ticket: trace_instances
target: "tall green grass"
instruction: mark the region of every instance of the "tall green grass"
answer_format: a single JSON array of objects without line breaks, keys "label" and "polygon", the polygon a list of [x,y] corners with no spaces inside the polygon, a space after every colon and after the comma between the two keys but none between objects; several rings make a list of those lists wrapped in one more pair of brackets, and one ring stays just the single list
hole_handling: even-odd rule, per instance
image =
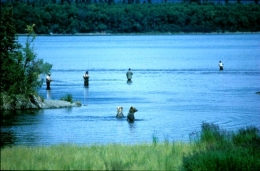
[{"label": "tall green grass", "polygon": [[187,144],[181,143],[160,143],[156,144],[122,145],[117,144],[101,145],[83,146],[68,144],[55,145],[47,147],[27,147],[21,146],[19,147],[5,148],[1,150],[1,169],[6,170],[12,169],[13,170],[37,170],[35,169],[44,170],[179,170],[182,164],[182,159],[183,155],[190,153],[193,147]]},{"label": "tall green grass", "polygon": [[154,134],[152,144],[138,144],[134,145],[120,144],[96,145],[89,146],[85,145],[63,144],[48,146],[27,147],[27,146],[6,147],[1,149],[1,170],[89,170],[170,170],[191,171],[208,170],[212,171],[219,170],[236,170],[253,171],[260,170],[260,130],[254,127],[248,127],[241,129],[237,132],[229,132],[221,130],[219,126],[213,124],[203,123],[201,132],[197,133],[195,139],[189,143],[175,142],[164,141],[160,143]]},{"label": "tall green grass", "polygon": [[202,126],[202,130],[198,137],[196,142],[199,149],[198,151],[195,151],[189,155],[185,156],[183,159],[183,170],[190,171],[211,170],[209,171],[224,170],[233,171],[237,170],[248,171],[256,171],[260,170],[260,131],[255,127],[250,127],[242,128],[237,132],[228,132],[219,128],[219,126],[213,124],[203,123]]},{"label": "tall green grass", "polygon": [[59,99],[62,100],[72,103],[73,103],[73,96],[71,94],[68,94],[64,95],[64,96]]}]

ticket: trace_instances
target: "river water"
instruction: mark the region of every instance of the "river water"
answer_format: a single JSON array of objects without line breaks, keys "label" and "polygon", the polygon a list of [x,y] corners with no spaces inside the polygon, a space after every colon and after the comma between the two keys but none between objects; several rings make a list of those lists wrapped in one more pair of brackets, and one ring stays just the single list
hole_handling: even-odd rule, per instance
[{"label": "river water", "polygon": [[[240,128],[253,125],[260,128],[260,95],[256,94],[260,89],[260,34],[198,34],[194,35],[131,35],[109,36],[38,36],[34,43],[34,50],[39,58],[54,65],[51,71],[52,80],[51,90],[47,92],[45,83],[38,91],[40,95],[47,99],[59,99],[67,94],[71,94],[74,100],[82,101],[83,107],[38,110],[16,111],[14,118],[5,118],[1,124],[1,144],[10,146],[21,145],[50,145],[63,143],[86,144],[100,144],[115,143],[130,144],[152,142],[154,137],[161,141],[179,141],[188,142],[192,133],[199,131],[203,122],[218,124],[223,129],[235,131]],[[126,118],[120,119],[115,118],[117,106],[124,106],[124,115],[126,116],[130,107],[133,106],[139,110],[135,114],[136,121],[132,123],[127,123]],[[86,70],[90,71],[89,87],[84,87],[82,77]],[[129,67],[133,72],[133,78],[131,83],[127,82],[125,74]],[[218,65],[220,59],[224,64],[224,70],[219,72]],[[24,44],[26,37],[20,36],[18,41]]]}]

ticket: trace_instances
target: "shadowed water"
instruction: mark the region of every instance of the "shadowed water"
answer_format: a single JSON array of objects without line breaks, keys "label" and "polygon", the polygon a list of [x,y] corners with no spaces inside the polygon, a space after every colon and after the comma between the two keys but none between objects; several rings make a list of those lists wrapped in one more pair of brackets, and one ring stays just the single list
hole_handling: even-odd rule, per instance
[{"label": "shadowed water", "polygon": [[[83,106],[78,108],[48,109],[36,111],[18,111],[15,118],[6,118],[2,121],[1,130],[2,143],[12,145],[47,145],[63,143],[89,144],[124,143],[130,144],[146,142],[152,142],[154,136],[158,137],[159,141],[189,141],[189,134],[200,129],[202,122],[208,122],[217,124],[224,129],[232,130],[251,125],[260,127],[260,96],[255,92],[260,91],[259,85],[260,67],[260,34],[226,34],[222,35],[185,35],[151,36],[38,36],[33,46],[40,59],[53,64],[51,90],[47,92],[45,82],[38,92],[45,98],[58,99],[67,94],[71,94],[74,100],[82,101]],[[120,119],[116,118],[116,106],[123,106],[125,117],[131,105],[139,109],[135,116],[137,120],[133,123],[127,123],[126,118]],[[90,75],[89,87],[83,87],[83,75],[87,69]],[[134,75],[131,83],[127,82],[125,74],[128,68],[132,68]],[[224,71],[219,71],[218,66],[219,59],[224,63]],[[25,37],[19,37],[19,42],[24,42]]]}]

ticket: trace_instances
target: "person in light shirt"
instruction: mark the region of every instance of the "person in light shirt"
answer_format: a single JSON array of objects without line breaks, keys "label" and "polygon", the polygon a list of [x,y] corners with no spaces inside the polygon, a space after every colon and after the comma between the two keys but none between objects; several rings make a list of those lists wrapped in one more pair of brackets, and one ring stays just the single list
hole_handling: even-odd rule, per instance
[{"label": "person in light shirt", "polygon": [[52,80],[50,76],[52,74],[49,73],[46,78],[46,82],[47,88],[45,89],[50,90],[50,83]]},{"label": "person in light shirt", "polygon": [[220,60],[219,62],[219,69],[222,70],[223,70],[224,65]]}]

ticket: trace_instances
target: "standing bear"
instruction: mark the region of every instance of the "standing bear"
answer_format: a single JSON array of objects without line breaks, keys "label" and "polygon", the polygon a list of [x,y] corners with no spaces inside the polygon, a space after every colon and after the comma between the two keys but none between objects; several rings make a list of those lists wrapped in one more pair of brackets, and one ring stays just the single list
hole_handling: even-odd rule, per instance
[{"label": "standing bear", "polygon": [[134,113],[138,111],[137,109],[131,106],[129,110],[129,112],[127,116],[127,120],[130,122],[134,122],[135,119],[134,114]]}]

